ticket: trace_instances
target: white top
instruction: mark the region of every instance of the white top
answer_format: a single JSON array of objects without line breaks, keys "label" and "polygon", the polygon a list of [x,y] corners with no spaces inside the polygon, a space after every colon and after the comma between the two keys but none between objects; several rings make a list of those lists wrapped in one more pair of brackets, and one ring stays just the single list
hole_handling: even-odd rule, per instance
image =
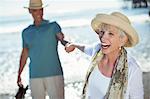
[{"label": "white top", "polygon": [[88,96],[88,99],[103,99],[103,98],[105,95],[107,91],[107,89],[109,85],[111,78],[107,77],[102,74],[98,68],[98,66],[96,66],[90,76],[89,80],[87,96]]},{"label": "white top", "polygon": [[[144,92],[143,89],[142,74],[141,70],[138,65],[136,61],[137,60],[134,60],[127,52],[128,68],[128,79],[127,92],[124,97],[126,99],[143,99]],[[96,91],[105,89],[106,90],[108,87],[109,86],[103,83],[108,82],[103,80],[101,81],[101,85],[94,85],[98,87],[92,88],[90,88],[95,86],[93,85],[89,86],[91,87],[88,86],[88,92],[89,92],[91,93],[87,93],[90,98],[91,99],[103,99],[102,97],[105,95],[100,93],[102,92],[100,91],[96,93],[91,92],[94,90]],[[91,56],[95,55],[97,51],[101,48],[101,45],[100,44],[96,44],[96,45],[89,47],[91,46],[85,47],[84,52],[89,55]],[[95,79],[91,77],[93,76],[91,76],[90,75],[89,80],[89,82],[93,82],[94,81],[90,81],[91,80]],[[98,80],[103,79],[102,76],[98,76],[101,78]],[[103,87],[100,86],[103,85]],[[106,87],[107,87],[107,88],[103,88]],[[104,94],[104,91],[103,92]]]}]

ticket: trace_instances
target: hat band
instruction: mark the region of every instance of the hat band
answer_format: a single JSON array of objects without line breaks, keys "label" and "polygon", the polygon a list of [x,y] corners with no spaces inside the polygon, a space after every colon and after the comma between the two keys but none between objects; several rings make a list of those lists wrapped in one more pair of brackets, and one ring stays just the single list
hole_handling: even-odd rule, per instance
[{"label": "hat band", "polygon": [[42,7],[42,4],[39,4],[31,3],[29,7],[29,8],[36,7]]}]

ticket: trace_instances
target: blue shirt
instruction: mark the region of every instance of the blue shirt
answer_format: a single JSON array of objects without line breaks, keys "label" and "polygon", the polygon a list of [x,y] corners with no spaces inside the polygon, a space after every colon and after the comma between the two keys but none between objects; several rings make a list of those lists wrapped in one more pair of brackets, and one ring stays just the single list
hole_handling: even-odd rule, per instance
[{"label": "blue shirt", "polygon": [[23,44],[23,48],[28,48],[29,50],[28,55],[30,59],[29,70],[30,68],[30,78],[34,78],[45,77],[59,75],[63,75],[63,73],[61,65],[58,54],[57,48],[58,44],[58,40],[56,38],[56,34],[62,31],[59,25],[55,22],[50,22],[46,20],[43,20],[41,24],[37,27],[38,26],[32,25],[28,26],[27,28],[23,30],[22,34]]}]

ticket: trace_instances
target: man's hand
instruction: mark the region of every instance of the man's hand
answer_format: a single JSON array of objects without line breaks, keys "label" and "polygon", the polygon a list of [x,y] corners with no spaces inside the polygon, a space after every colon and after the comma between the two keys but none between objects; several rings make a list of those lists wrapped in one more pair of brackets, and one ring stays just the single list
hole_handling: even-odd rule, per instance
[{"label": "man's hand", "polygon": [[17,85],[21,87],[23,85],[21,80],[21,76],[19,74],[17,80]]}]

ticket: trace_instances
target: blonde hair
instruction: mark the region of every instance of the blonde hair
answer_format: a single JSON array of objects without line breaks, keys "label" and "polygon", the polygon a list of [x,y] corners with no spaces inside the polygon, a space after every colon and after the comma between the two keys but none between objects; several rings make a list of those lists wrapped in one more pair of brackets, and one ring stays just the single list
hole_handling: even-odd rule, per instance
[{"label": "blonde hair", "polygon": [[[126,36],[127,36],[125,32],[121,29],[115,26],[118,30],[121,38],[125,37]],[[98,26],[100,28],[96,31],[99,32],[99,29],[104,28],[106,28],[106,26],[110,26],[111,26],[111,25],[103,23]],[[109,27],[107,27],[107,28],[108,28]]]}]

